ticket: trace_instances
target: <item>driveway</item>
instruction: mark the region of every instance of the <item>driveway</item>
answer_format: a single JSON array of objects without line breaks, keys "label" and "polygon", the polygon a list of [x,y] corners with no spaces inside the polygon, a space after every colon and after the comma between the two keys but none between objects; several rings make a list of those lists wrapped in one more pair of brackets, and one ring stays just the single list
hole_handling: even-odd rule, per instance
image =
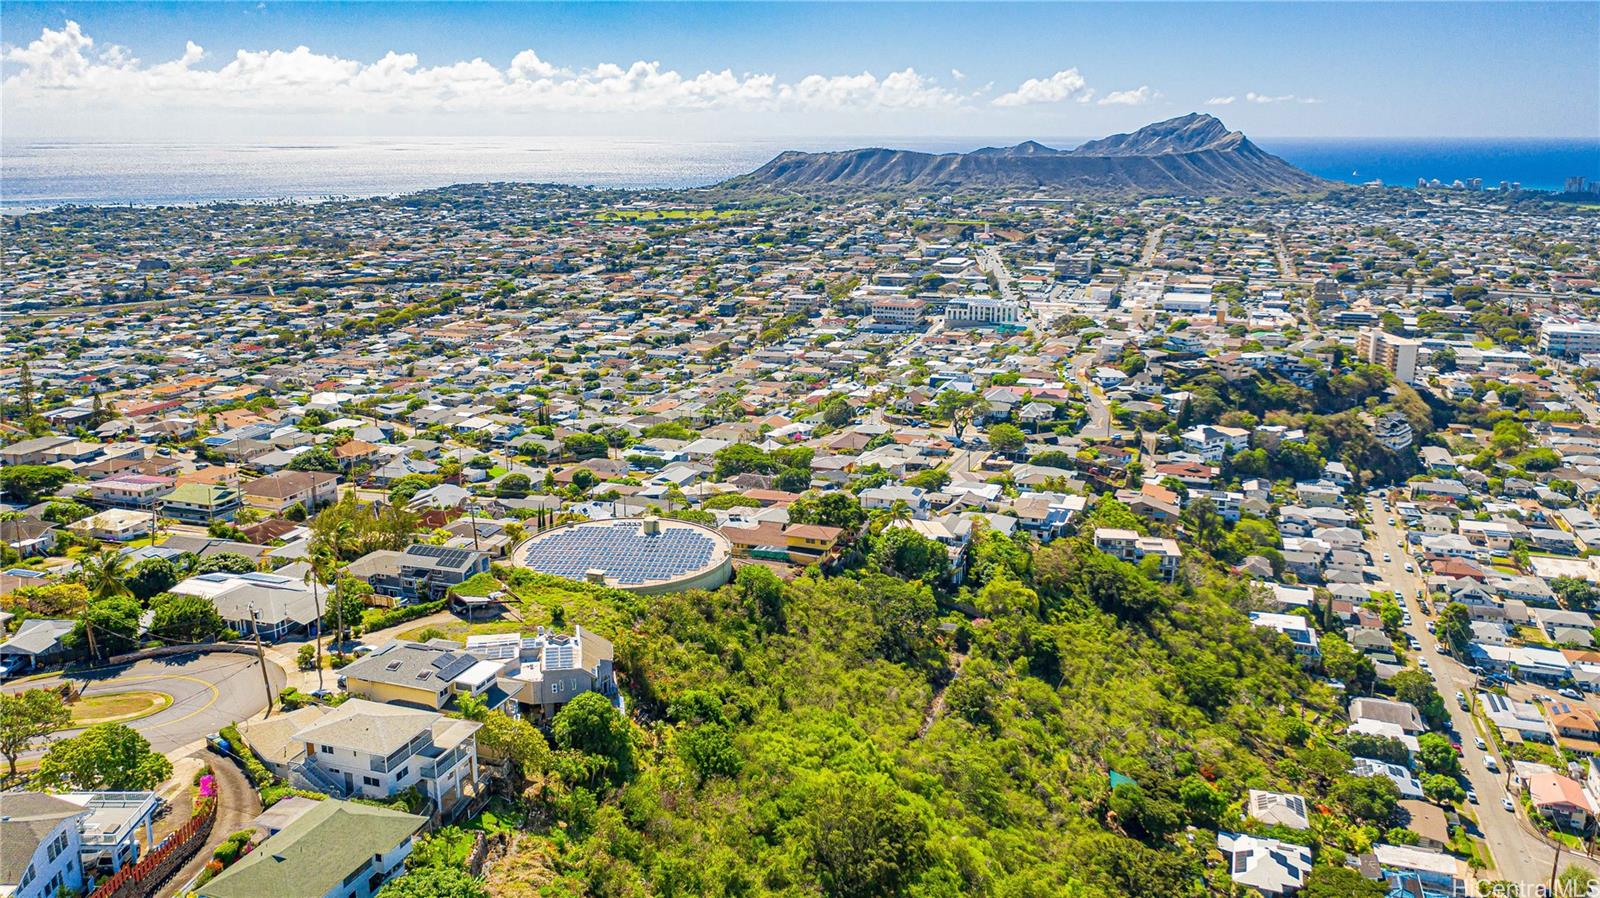
[{"label": "driveway", "polygon": [[[1436,653],[1434,636],[1426,628],[1429,618],[1415,598],[1425,581],[1419,571],[1405,572],[1404,566],[1411,558],[1405,549],[1403,529],[1388,525],[1390,515],[1375,496],[1365,499],[1371,519],[1367,549],[1385,583],[1401,595],[1404,607],[1412,613],[1412,625],[1405,631],[1425,647],[1420,656],[1427,658],[1438,691],[1444,698],[1454,729],[1460,735],[1463,749],[1462,769],[1481,803],[1471,807],[1479,819],[1480,830],[1492,854],[1500,878],[1525,883],[1547,883],[1554,858],[1554,849],[1528,832],[1524,824],[1499,804],[1507,792],[1508,765],[1500,758],[1502,774],[1491,773],[1484,765],[1484,757],[1492,752],[1478,751],[1473,740],[1478,733],[1470,713],[1461,709],[1453,696],[1459,691],[1472,696],[1476,677],[1451,657]],[[1561,869],[1573,862],[1592,870],[1600,870],[1595,862],[1563,852]],[[1386,551],[1392,560],[1382,561]]]},{"label": "driveway", "polygon": [[[267,705],[259,664],[254,656],[229,653],[181,654],[68,676],[74,684],[83,685],[85,695],[146,691],[164,692],[172,697],[171,705],[155,714],[127,723],[149,740],[154,750],[167,754],[192,745],[227,724],[259,714]],[[8,692],[58,685],[64,678],[53,678],[23,682],[6,687]],[[276,695],[286,681],[283,670],[269,660],[266,667]],[[79,734],[83,729],[68,729],[53,735],[52,740]]]},{"label": "driveway", "polygon": [[173,895],[199,873],[204,864],[211,859],[213,850],[231,834],[249,826],[252,820],[263,811],[259,797],[234,760],[209,752],[197,755],[209,763],[218,785],[218,812],[210,836],[206,843],[185,865],[175,872],[157,891],[157,895],[166,896]]}]

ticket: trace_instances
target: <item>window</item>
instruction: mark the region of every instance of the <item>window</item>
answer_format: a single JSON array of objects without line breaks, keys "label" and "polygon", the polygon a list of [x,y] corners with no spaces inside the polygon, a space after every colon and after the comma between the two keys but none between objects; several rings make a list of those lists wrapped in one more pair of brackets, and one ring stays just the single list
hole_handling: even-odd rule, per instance
[{"label": "window", "polygon": [[405,779],[408,775],[408,767],[400,767],[395,773],[395,778],[397,781]]},{"label": "window", "polygon": [[380,786],[380,780],[376,778],[368,776],[363,776],[363,784],[370,787],[376,787]]},{"label": "window", "polygon": [[331,746],[327,745],[322,745],[318,747],[319,751],[324,754],[332,754],[333,750]]}]

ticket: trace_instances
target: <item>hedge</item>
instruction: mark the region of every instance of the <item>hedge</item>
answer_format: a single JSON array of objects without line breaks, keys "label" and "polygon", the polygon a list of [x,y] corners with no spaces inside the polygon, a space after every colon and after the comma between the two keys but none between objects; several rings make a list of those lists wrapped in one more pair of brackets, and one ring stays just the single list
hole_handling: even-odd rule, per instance
[{"label": "hedge", "polygon": [[260,794],[263,808],[269,808],[284,799],[293,796],[302,797],[317,801],[326,800],[329,796],[323,793],[294,787],[286,783],[278,782],[261,790]]},{"label": "hedge", "polygon": [[272,784],[275,778],[271,773],[254,754],[242,737],[234,724],[229,724],[218,732],[229,744],[235,757],[239,760],[247,777],[253,786],[259,790]]},{"label": "hedge", "polygon": [[436,601],[384,609],[368,609],[363,616],[362,625],[364,632],[387,628],[446,610],[448,602],[445,598]]}]

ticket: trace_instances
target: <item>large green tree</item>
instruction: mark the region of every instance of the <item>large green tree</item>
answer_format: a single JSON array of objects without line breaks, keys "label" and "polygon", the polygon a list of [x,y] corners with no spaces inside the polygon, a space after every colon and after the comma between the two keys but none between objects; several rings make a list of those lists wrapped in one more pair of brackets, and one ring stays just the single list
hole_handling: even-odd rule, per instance
[{"label": "large green tree", "polygon": [[884,898],[906,894],[930,861],[927,819],[910,804],[909,796],[881,776],[822,775],[814,785],[799,822],[810,869],[817,875],[822,893],[830,898]]},{"label": "large green tree", "polygon": [[585,692],[572,699],[558,711],[552,723],[552,733],[558,748],[579,753],[596,763],[591,769],[600,779],[619,783],[631,776],[634,770],[635,752],[632,734],[628,723],[606,697],[596,692]]},{"label": "large green tree", "polygon": [[0,467],[0,491],[22,505],[32,505],[44,496],[50,495],[76,477],[71,470],[57,466],[24,464]]},{"label": "large green tree", "polygon": [[9,775],[16,775],[16,758],[33,747],[45,736],[67,727],[70,722],[70,712],[57,692],[41,689],[34,689],[15,694],[0,693],[0,756],[6,757]]},{"label": "large green tree", "polygon": [[203,597],[168,593],[156,597],[151,603],[152,616],[150,631],[152,635],[166,643],[199,643],[212,641],[222,636],[228,627],[211,601]]},{"label": "large green tree", "polygon": [[28,787],[39,790],[140,791],[153,789],[171,776],[172,764],[162,754],[153,751],[145,737],[126,725],[111,723],[92,725],[76,736],[52,743],[42,758],[37,772]]}]

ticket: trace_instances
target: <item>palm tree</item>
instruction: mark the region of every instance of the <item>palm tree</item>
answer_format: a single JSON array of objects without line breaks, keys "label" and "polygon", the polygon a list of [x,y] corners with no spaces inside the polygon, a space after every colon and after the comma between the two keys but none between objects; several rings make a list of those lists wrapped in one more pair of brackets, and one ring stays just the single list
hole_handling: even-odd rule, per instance
[{"label": "palm tree", "polygon": [[318,687],[320,691],[323,687],[323,666],[322,657],[323,615],[319,589],[320,578],[317,566],[313,564],[309,566],[304,580],[312,586],[314,602],[317,618],[317,628],[315,636],[316,667],[318,676]]},{"label": "palm tree", "polygon": [[[343,645],[345,631],[337,579],[340,562],[339,554],[329,542],[314,540],[311,547],[309,562],[312,574],[321,582],[332,586],[331,603],[335,613],[336,635],[336,647]],[[319,636],[318,643],[320,652],[320,632],[321,624],[319,619]]]},{"label": "palm tree", "polygon": [[107,549],[81,560],[79,567],[80,578],[91,594],[98,598],[103,598],[128,594],[129,591],[125,583],[129,573],[125,556],[114,550]]}]

